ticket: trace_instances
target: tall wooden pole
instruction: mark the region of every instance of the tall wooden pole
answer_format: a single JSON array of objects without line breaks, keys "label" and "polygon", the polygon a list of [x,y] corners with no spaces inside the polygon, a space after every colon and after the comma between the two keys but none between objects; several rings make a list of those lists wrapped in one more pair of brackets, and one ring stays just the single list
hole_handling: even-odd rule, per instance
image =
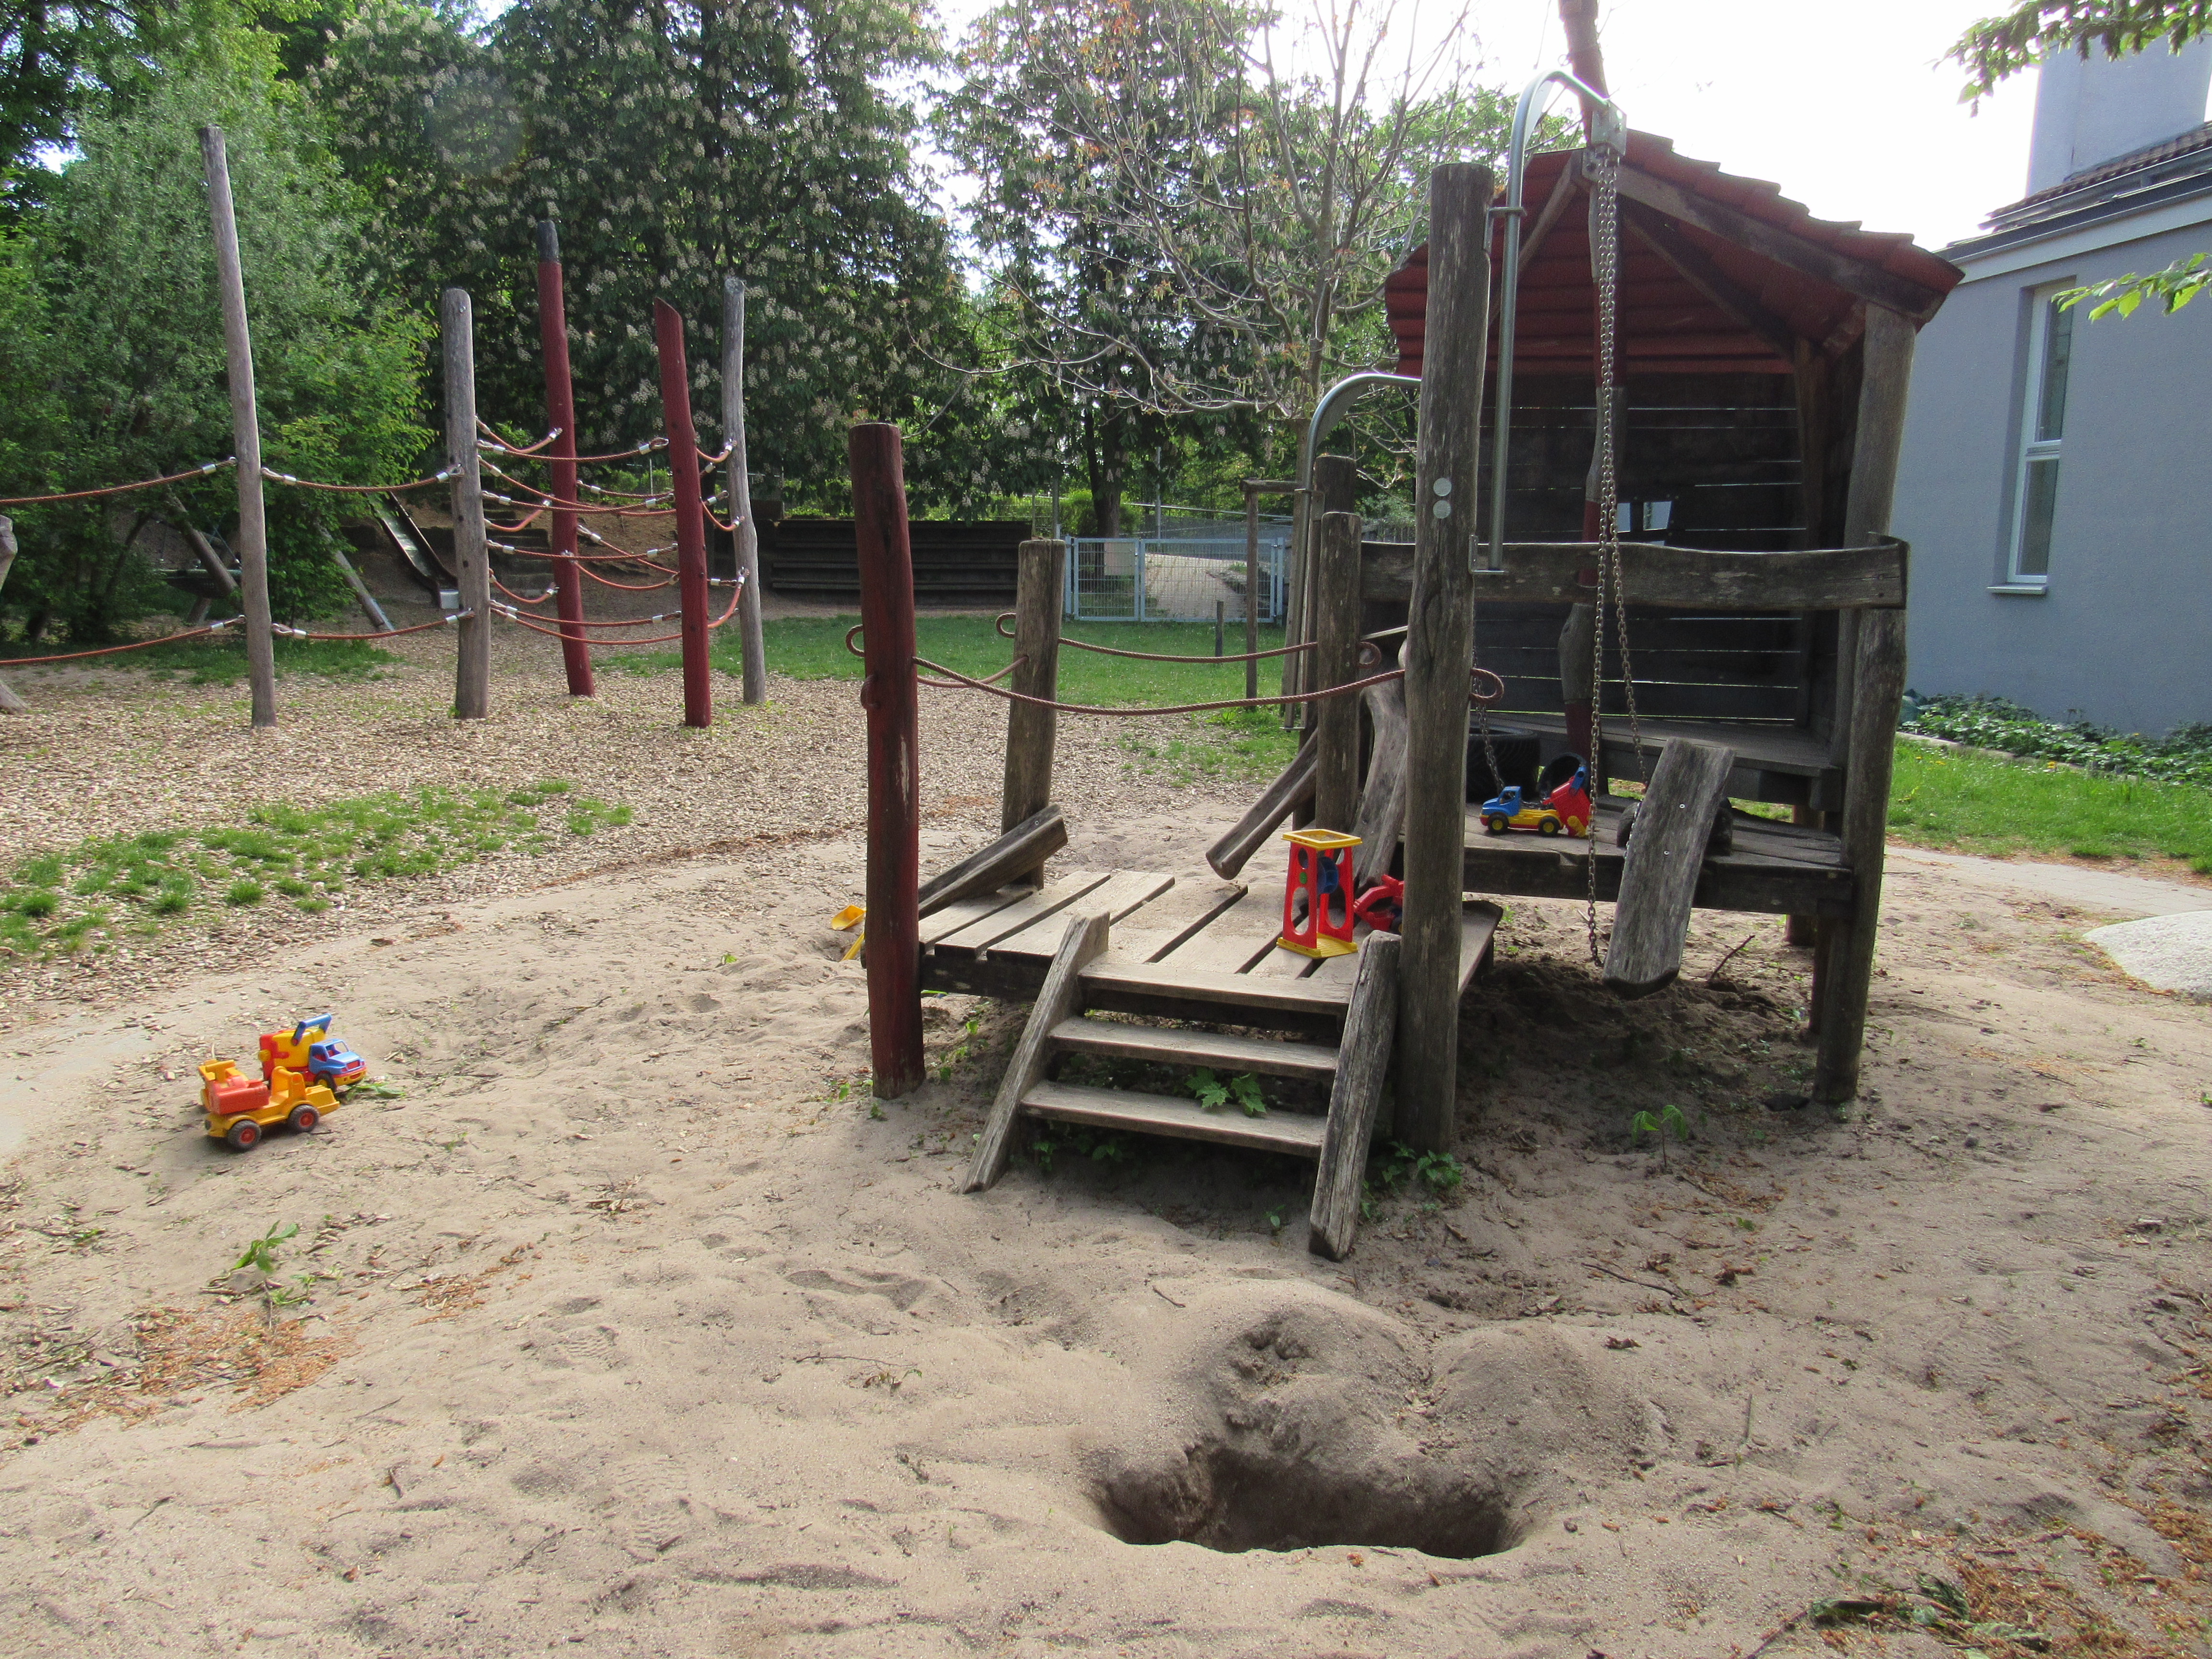
[{"label": "tall wooden pole", "polygon": [[1416,503],[1418,529],[1406,646],[1408,781],[1404,833],[1405,884],[1397,1034],[1399,1123],[1404,1139],[1419,1150],[1448,1151],[1453,1137],[1456,1085],[1457,1009],[1465,834],[1465,753],[1474,624],[1469,542],[1476,529],[1477,445],[1487,349],[1488,271],[1486,213],[1494,191],[1491,172],[1471,164],[1452,164],[1431,173],[1427,347],[1421,388]]},{"label": "tall wooden pole", "polygon": [[456,571],[462,617],[458,630],[454,714],[457,719],[481,719],[488,715],[490,623],[490,574],[483,502],[481,462],[477,445],[471,295],[462,289],[447,289],[442,293],[441,312],[446,399],[447,465],[453,473],[452,495]]},{"label": "tall wooden pole", "polygon": [[874,1094],[887,1100],[908,1093],[924,1081],[920,986],[918,714],[912,564],[900,431],[893,423],[864,422],[852,427],[848,442],[861,594],[866,674],[860,698],[866,715],[868,805],[866,946]]},{"label": "tall wooden pole", "polygon": [[656,299],[653,310],[678,546],[678,588],[681,602],[680,643],[684,691],[684,726],[702,728],[712,723],[708,629],[708,586],[704,537],[702,484],[692,415],[681,314],[664,301]]},{"label": "tall wooden pole", "polygon": [[[551,494],[557,501],[580,501],[574,406],[565,313],[564,283],[556,223],[549,220],[538,222],[537,284],[548,422],[556,433],[548,452]],[[567,684],[571,696],[587,696],[594,694],[593,675],[583,621],[582,576],[577,562],[579,513],[556,506],[552,512],[550,546]]]},{"label": "tall wooden pole", "polygon": [[[1314,584],[1317,642],[1310,689],[1318,690],[1356,679],[1360,622],[1360,520],[1356,514],[1330,510],[1320,519]],[[1309,721],[1318,751],[1314,816],[1319,827],[1349,833],[1357,814],[1358,787],[1359,708],[1354,697],[1345,696],[1315,702]]]},{"label": "tall wooden pole", "polygon": [[[1599,93],[1609,93],[1597,30],[1598,0],[1559,0],[1559,9],[1565,30],[1571,71],[1583,82]],[[1586,125],[1596,112],[1585,100],[1583,114]]]},{"label": "tall wooden pole", "polygon": [[[6,515],[0,515],[0,586],[3,586],[18,550],[12,520]],[[21,714],[28,712],[27,705],[3,681],[0,681],[0,714]]]},{"label": "tall wooden pole", "polygon": [[741,641],[743,701],[749,705],[759,704],[765,698],[765,664],[757,531],[751,506],[744,412],[744,374],[746,289],[743,280],[731,275],[724,282],[722,325],[722,392],[724,437],[729,447],[726,472],[738,576],[744,585],[740,592],[737,620]]},{"label": "tall wooden pole", "polygon": [[277,722],[274,679],[274,636],[270,607],[266,527],[254,373],[225,136],[220,126],[202,127],[201,142],[213,224],[219,294],[222,314],[236,464],[241,599],[246,625],[252,726],[272,728]]},{"label": "tall wooden pole", "polygon": [[[1024,540],[1018,550],[1015,645],[1018,664],[1011,678],[1011,689],[1025,696],[1055,699],[1065,577],[1066,545],[1054,539]],[[1010,702],[1002,799],[1002,835],[1050,803],[1056,735],[1056,710],[1034,704]],[[1012,878],[1031,878],[1042,882],[1042,864]]]},{"label": "tall wooden pole", "polygon": [[1257,493],[1252,480],[1243,480],[1246,547],[1244,598],[1245,698],[1251,701],[1258,696],[1258,607],[1260,601],[1260,568]]}]

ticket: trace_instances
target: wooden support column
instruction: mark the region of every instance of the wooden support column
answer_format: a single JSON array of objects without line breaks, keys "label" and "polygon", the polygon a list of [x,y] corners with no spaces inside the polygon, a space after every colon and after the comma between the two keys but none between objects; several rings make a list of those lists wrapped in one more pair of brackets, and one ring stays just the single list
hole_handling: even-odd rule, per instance
[{"label": "wooden support column", "polygon": [[225,137],[222,128],[210,125],[200,129],[204,167],[209,188],[233,426],[239,518],[241,601],[245,619],[252,726],[272,727],[277,723],[274,678],[274,635],[270,604],[263,471],[253,364]]},{"label": "wooden support column", "polygon": [[[1315,575],[1317,649],[1314,653],[1312,690],[1346,684],[1359,677],[1361,521],[1356,514],[1333,510],[1321,520]],[[1314,819],[1320,827],[1348,833],[1358,812],[1359,764],[1359,707],[1353,696],[1341,696],[1313,702],[1310,719],[1318,750]]]},{"label": "wooden support column", "polygon": [[[7,576],[18,551],[18,546],[12,520],[6,515],[0,515],[0,586],[4,586]],[[28,705],[3,682],[0,680],[0,714],[23,714],[28,712]]]},{"label": "wooden support column", "polygon": [[[1814,1097],[1829,1103],[1850,1099],[1856,1091],[1879,921],[1896,723],[1905,677],[1905,612],[1902,608],[1839,612],[1837,702],[1830,754],[1845,773],[1842,836],[1844,855],[1854,875],[1853,916],[1830,929],[1816,951],[1814,1000],[1820,1013]],[[1911,319],[1871,302],[1867,307],[1857,414],[1844,524],[1846,545],[1864,545],[1889,530],[1916,334]]]},{"label": "wooden support column", "polygon": [[1593,796],[1601,793],[1605,770],[1601,757],[1592,753],[1595,644],[1595,610],[1591,604],[1571,605],[1559,638],[1559,656],[1568,750],[1581,756],[1589,764]]},{"label": "wooden support column", "polygon": [[725,277],[722,321],[722,398],[724,438],[729,450],[725,473],[733,534],[737,579],[741,582],[737,617],[742,654],[742,699],[746,705],[758,705],[765,698],[765,660],[757,532],[750,495],[750,477],[744,412],[744,374],[746,286],[742,280],[732,275]]},{"label": "wooden support column", "polygon": [[[1066,549],[1064,542],[1034,538],[1022,543],[1018,553],[1018,584],[1014,650],[1020,661],[1011,677],[1010,689],[1024,696],[1050,700],[1057,697],[1057,661],[1060,639]],[[1056,710],[1031,704],[1010,702],[1002,796],[1002,835],[1050,804],[1056,741]],[[1032,879],[1042,884],[1043,862],[1010,872],[1008,879]]]},{"label": "wooden support column", "polygon": [[[538,224],[537,294],[548,423],[554,434],[547,452],[550,493],[556,501],[580,502],[574,406],[565,312],[564,284],[556,223],[546,219]],[[584,627],[583,577],[577,562],[579,511],[556,506],[551,514],[550,541],[566,681],[570,696],[588,696],[594,694],[593,673]]]},{"label": "wooden support column", "polygon": [[471,301],[466,290],[447,288],[441,295],[441,315],[446,396],[447,465],[451,471],[456,576],[462,616],[458,626],[454,716],[459,719],[480,719],[488,716],[491,589],[483,500],[481,464],[477,441]]},{"label": "wooden support column", "polygon": [[863,422],[851,428],[848,446],[860,582],[866,673],[860,698],[866,715],[868,802],[866,968],[868,984],[873,1093],[881,1099],[896,1098],[924,1081],[920,981],[918,715],[912,563],[900,432],[894,423]]},{"label": "wooden support column", "polygon": [[1489,169],[1453,163],[1431,173],[1427,346],[1420,396],[1416,503],[1418,529],[1406,643],[1408,781],[1404,840],[1405,886],[1397,1029],[1398,1123],[1404,1139],[1418,1150],[1448,1151],[1453,1138],[1456,1097],[1457,1009],[1465,830],[1464,773],[1474,622],[1469,548],[1479,523],[1476,509],[1477,452],[1487,349],[1488,271],[1486,211],[1494,191]]},{"label": "wooden support column", "polygon": [[706,728],[713,720],[709,657],[709,588],[704,537],[703,496],[695,427],[690,408],[689,380],[681,314],[664,300],[654,300],[654,325],[678,549],[678,590],[681,601],[680,644],[684,694],[684,726]]},{"label": "wooden support column", "polygon": [[1258,697],[1258,610],[1260,593],[1260,571],[1257,492],[1255,481],[1248,479],[1243,482],[1245,517],[1246,547],[1244,604],[1245,699],[1251,700]]}]

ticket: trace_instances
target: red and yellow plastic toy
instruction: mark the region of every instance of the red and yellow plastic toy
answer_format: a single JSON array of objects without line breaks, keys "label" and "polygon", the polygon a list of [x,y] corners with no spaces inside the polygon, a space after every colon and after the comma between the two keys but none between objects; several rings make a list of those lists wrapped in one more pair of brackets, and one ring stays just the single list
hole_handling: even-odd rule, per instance
[{"label": "red and yellow plastic toy", "polygon": [[301,1133],[313,1130],[341,1103],[337,1091],[366,1078],[366,1063],[343,1042],[328,1036],[333,1016],[327,1013],[300,1021],[291,1030],[261,1034],[258,1042],[261,1078],[248,1077],[229,1059],[213,1060],[201,1064],[205,1133],[240,1152],[258,1145],[266,1129],[282,1122]]},{"label": "red and yellow plastic toy", "polygon": [[[1353,939],[1352,849],[1360,845],[1362,838],[1319,828],[1285,832],[1284,839],[1291,844],[1279,945],[1284,948],[1314,958],[1353,954],[1358,949]],[[1297,911],[1301,893],[1306,896],[1303,916]]]}]

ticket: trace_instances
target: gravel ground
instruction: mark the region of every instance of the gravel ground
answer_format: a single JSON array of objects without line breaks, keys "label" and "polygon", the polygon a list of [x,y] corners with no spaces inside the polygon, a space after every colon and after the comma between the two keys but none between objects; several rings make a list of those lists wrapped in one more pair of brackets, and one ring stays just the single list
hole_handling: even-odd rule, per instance
[{"label": "gravel ground", "polygon": [[[592,700],[565,696],[556,641],[505,627],[494,633],[491,717],[463,725],[450,719],[453,637],[441,629],[387,642],[398,661],[370,683],[337,683],[303,675],[279,679],[280,727],[252,732],[244,685],[202,687],[111,669],[20,669],[9,677],[33,711],[0,722],[0,775],[8,780],[0,828],[0,872],[27,854],[68,847],[90,836],[237,822],[266,800],[313,801],[420,787],[514,788],[550,776],[635,812],[634,821],[536,856],[506,852],[430,878],[356,884],[330,913],[310,918],[270,904],[210,923],[197,916],[149,945],[0,969],[0,1031],[36,1021],[54,1010],[246,962],[293,944],[373,928],[399,911],[563,883],[594,871],[854,830],[865,822],[864,725],[856,683],[770,678],[769,703],[746,708],[734,678],[716,674],[714,725],[702,732],[682,726],[680,678],[602,671]],[[925,692],[921,723],[926,868],[973,848],[996,827],[1005,720],[995,702]],[[1205,816],[1249,799],[1250,784],[1175,786],[1141,771],[1121,742],[1126,723],[1068,717],[1061,721],[1057,795],[1073,823],[1186,809]],[[434,613],[404,603],[388,606],[401,626]]]}]

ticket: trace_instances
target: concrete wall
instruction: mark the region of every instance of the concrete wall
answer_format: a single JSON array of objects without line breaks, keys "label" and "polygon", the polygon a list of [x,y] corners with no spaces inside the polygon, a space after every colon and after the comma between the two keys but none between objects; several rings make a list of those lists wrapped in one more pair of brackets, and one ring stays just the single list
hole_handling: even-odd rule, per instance
[{"label": "concrete wall", "polygon": [[2205,223],[2063,258],[2065,246],[2002,252],[1983,258],[1918,338],[1893,522],[1911,545],[1909,684],[1921,693],[1999,693],[2056,719],[2073,710],[2125,730],[2160,732],[2181,723],[2212,721],[2212,450],[2205,416],[2212,380],[2212,295],[2172,317],[2153,309],[2094,323],[2078,310],[2048,588],[2041,597],[1999,596],[1988,590],[2006,580],[2030,288],[2149,270],[2212,245],[2212,203],[2203,204]]}]

